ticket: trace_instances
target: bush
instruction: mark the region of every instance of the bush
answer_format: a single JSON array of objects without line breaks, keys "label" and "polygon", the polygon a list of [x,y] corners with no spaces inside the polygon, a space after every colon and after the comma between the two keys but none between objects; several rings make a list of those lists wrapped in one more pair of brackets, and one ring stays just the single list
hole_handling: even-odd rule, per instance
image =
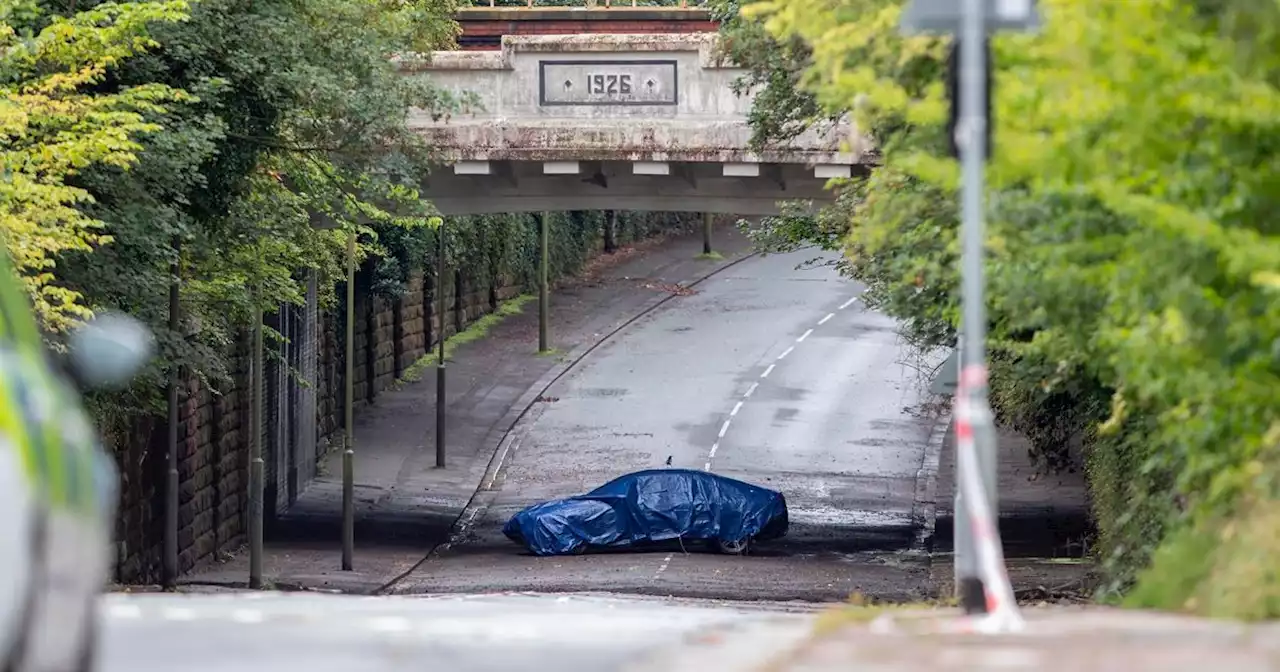
[{"label": "bush", "polygon": [[[1280,617],[1280,562],[1274,561],[1280,504],[1280,249],[1280,176],[1273,158],[1280,147],[1280,8],[1249,2],[1117,3],[1104,0],[1050,0],[1042,4],[1049,19],[1042,35],[996,38],[996,151],[989,173],[987,245],[992,401],[1000,419],[1028,435],[1046,468],[1061,466],[1070,442],[1082,442],[1100,538],[1097,551],[1108,578],[1100,596],[1139,605],[1243,617]],[[811,55],[795,78],[829,112],[852,111],[882,149],[883,163],[865,180],[843,187],[850,196],[823,219],[844,218],[849,274],[868,283],[869,303],[902,320],[909,338],[922,348],[953,343],[957,324],[955,222],[958,166],[939,152],[946,107],[940,69],[948,45],[936,38],[901,38],[897,28],[902,4],[894,0],[759,0],[743,7],[781,41],[803,40]],[[767,240],[796,231],[823,245],[827,238],[784,218],[766,223],[756,238]],[[756,68],[795,67],[786,60],[755,57]],[[774,87],[789,78],[754,74]]]}]

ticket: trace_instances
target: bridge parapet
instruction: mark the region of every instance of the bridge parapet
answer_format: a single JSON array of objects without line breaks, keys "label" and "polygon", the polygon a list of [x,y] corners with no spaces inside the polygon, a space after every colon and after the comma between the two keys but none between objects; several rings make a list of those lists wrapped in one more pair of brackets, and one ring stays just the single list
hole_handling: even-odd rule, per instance
[{"label": "bridge parapet", "polygon": [[[429,77],[435,85],[459,94],[470,93],[478,100],[479,108],[438,122],[421,113],[412,114],[408,123],[439,150],[455,176],[527,173],[540,163],[539,175],[588,174],[595,184],[626,182],[637,176],[670,178],[693,189],[689,198],[710,194],[705,184],[727,180],[734,187],[723,198],[754,195],[771,201],[763,209],[774,212],[776,198],[829,199],[822,187],[828,177],[847,177],[866,162],[867,147],[848,120],[805,133],[784,145],[756,151],[749,146],[751,96],[736,96],[731,84],[745,72],[719,55],[715,34],[570,35],[504,36],[501,50],[439,52],[399,63],[406,76]],[[693,207],[687,198],[672,209],[724,211],[720,208]],[[791,194],[771,196],[760,190],[764,184]]]},{"label": "bridge parapet", "polygon": [[609,5],[607,1],[603,5],[587,6],[547,6],[521,3],[517,6],[477,6],[460,8],[455,15],[461,29],[458,39],[459,48],[467,50],[500,50],[502,37],[508,35],[653,34],[713,33],[719,30],[709,11],[703,7],[681,6]]}]

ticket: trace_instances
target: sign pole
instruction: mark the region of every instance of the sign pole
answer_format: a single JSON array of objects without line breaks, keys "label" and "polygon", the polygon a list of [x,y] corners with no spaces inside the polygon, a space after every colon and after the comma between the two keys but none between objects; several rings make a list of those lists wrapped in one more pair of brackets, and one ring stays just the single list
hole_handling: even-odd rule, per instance
[{"label": "sign pole", "polygon": [[354,539],[354,411],[354,349],[355,289],[357,234],[354,223],[347,233],[346,266],[346,291],[344,403],[344,449],[342,463],[342,502],[341,565],[343,571],[353,571]]},{"label": "sign pole", "polygon": [[[983,205],[986,123],[984,96],[986,81],[984,0],[964,0],[962,8],[959,56],[959,80],[960,126],[957,130],[962,166],[962,330],[964,334],[962,359],[966,371],[980,372],[974,379],[983,381],[971,391],[972,420],[979,473],[982,477],[984,492],[992,511],[996,510],[996,451],[994,430],[985,381],[985,360],[986,320],[983,254],[985,231]],[[968,613],[983,613],[986,609],[982,582],[976,571],[971,577],[962,577],[961,604]]]},{"label": "sign pole", "polygon": [[446,357],[444,328],[445,322],[445,293],[444,286],[446,266],[445,224],[442,219],[437,232],[437,264],[435,290],[437,295],[437,312],[439,316],[438,345],[437,365],[436,418],[435,446],[436,450],[436,468],[446,468],[446,412],[447,406],[446,383]]}]

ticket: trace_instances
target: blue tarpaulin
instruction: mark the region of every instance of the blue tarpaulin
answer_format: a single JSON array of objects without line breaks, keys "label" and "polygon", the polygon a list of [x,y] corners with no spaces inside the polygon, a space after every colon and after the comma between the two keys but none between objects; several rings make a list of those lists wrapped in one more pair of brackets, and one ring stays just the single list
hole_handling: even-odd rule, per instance
[{"label": "blue tarpaulin", "polygon": [[622,476],[586,494],[534,505],[514,515],[503,528],[504,535],[538,555],[564,555],[579,552],[588,547],[622,547],[677,539],[728,542],[766,540],[783,536],[788,526],[786,503],[782,493],[741,481],[702,471],[678,469],[654,469]]}]

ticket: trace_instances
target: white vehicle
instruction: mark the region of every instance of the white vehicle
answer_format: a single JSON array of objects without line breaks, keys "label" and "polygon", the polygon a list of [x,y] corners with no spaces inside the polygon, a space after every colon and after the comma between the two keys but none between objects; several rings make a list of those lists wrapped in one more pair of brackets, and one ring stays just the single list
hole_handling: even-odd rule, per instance
[{"label": "white vehicle", "polygon": [[0,658],[4,672],[88,672],[94,669],[97,597],[105,585],[112,567],[111,540],[118,485],[113,459],[103,451],[82,402],[79,387],[125,382],[148,358],[152,342],[144,327],[128,318],[112,317],[91,323],[73,335],[64,372],[47,352],[21,289],[5,267],[0,278]]}]

